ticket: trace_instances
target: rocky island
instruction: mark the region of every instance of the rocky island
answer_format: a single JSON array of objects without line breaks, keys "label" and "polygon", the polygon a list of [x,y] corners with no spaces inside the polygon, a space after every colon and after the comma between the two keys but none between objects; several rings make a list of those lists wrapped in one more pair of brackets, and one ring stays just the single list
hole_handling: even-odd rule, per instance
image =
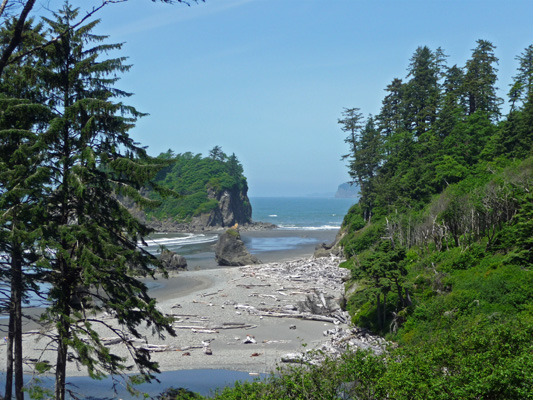
[{"label": "rocky island", "polygon": [[148,193],[148,197],[161,202],[158,206],[142,211],[138,209],[133,210],[136,216],[152,228],[160,232],[199,232],[225,229],[237,225],[242,229],[253,230],[272,229],[276,225],[252,221],[252,209],[248,195],[248,189],[247,180],[243,173],[243,167],[234,153],[230,156],[225,154],[219,146],[215,146],[206,158],[199,154],[194,155],[189,152],[181,154],[175,154],[171,149],[159,155],[158,159],[167,164],[157,175],[155,180],[158,185],[177,194],[164,197],[154,192]]}]

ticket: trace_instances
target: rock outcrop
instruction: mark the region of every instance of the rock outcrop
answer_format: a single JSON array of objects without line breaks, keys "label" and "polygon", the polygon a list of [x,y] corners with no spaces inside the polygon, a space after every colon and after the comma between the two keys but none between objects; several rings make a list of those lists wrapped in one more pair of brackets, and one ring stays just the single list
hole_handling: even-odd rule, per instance
[{"label": "rock outcrop", "polygon": [[343,257],[343,252],[342,248],[339,243],[342,238],[345,234],[345,231],[341,228],[337,234],[334,241],[330,244],[324,243],[319,244],[315,247],[315,251],[313,256],[316,258],[335,256],[336,257]]},{"label": "rock outcrop", "polygon": [[223,190],[218,192],[210,188],[208,190],[208,199],[217,201],[219,205],[209,213],[202,214],[192,218],[190,225],[198,230],[198,228],[227,227],[231,227],[236,224],[243,225],[251,223],[252,208],[246,192],[237,190]]},{"label": "rock outcrop", "polygon": [[344,184],[339,185],[338,189],[335,195],[335,198],[352,198],[356,199],[360,197],[359,190],[359,186],[356,184],[346,183],[342,183]]},{"label": "rock outcrop", "polygon": [[195,232],[208,231],[228,228],[237,225],[241,228],[248,230],[264,230],[276,228],[273,224],[260,222],[254,223],[251,218],[252,212],[251,204],[246,191],[232,190],[223,190],[218,192],[213,189],[208,189],[208,200],[216,200],[217,206],[209,212],[192,217],[189,222],[178,222],[171,218],[147,220],[145,214],[136,210],[131,210],[136,213],[134,215],[153,229],[160,232]]},{"label": "rock outcrop", "polygon": [[187,261],[183,256],[176,253],[172,251],[167,250],[163,250],[162,254],[160,256],[160,260],[163,267],[170,271],[179,270],[187,270]]},{"label": "rock outcrop", "polygon": [[242,266],[254,264],[260,264],[261,262],[258,258],[250,254],[246,248],[244,242],[243,242],[237,229],[230,228],[219,237],[215,249],[215,258],[219,266]]}]

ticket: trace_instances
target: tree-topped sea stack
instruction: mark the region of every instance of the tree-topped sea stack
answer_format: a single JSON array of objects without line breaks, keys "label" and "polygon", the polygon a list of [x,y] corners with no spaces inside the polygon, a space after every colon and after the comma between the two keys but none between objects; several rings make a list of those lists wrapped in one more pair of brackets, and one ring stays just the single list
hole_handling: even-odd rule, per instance
[{"label": "tree-topped sea stack", "polygon": [[[245,226],[251,223],[252,210],[247,194],[248,188],[246,179],[243,173],[243,168],[235,155],[228,156],[216,145],[209,153],[209,157],[204,157],[200,154],[194,155],[190,153],[176,154],[169,150],[158,157],[170,163],[157,175],[156,182],[163,187],[180,194],[181,198],[164,198],[160,207],[147,211],[146,218],[147,223],[157,230],[172,231],[199,231],[207,229],[225,228],[236,225]],[[153,199],[160,199],[157,194],[152,194]]]}]

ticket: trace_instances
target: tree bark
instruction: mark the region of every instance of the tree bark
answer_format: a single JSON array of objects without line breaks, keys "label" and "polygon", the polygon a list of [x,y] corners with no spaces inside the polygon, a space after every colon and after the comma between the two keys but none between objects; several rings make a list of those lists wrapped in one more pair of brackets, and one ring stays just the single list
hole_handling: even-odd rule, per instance
[{"label": "tree bark", "polygon": [[22,251],[16,250],[13,255],[12,264],[12,293],[14,312],[13,334],[14,344],[14,364],[15,386],[15,395],[17,400],[24,400],[23,384],[23,362],[22,339],[22,266],[21,267]]},{"label": "tree bark", "polygon": [[5,399],[12,399],[13,377],[13,353],[14,317],[14,306],[11,298],[10,303],[9,320],[7,340],[6,359],[6,376],[5,393],[4,395]]}]

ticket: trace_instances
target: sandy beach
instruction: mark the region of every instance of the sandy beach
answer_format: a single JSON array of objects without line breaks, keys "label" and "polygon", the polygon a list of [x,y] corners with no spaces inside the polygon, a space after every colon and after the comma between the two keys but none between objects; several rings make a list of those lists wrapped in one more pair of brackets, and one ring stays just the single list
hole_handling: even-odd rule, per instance
[{"label": "sandy beach", "polygon": [[[224,369],[257,373],[273,371],[285,355],[307,349],[319,347],[325,340],[324,332],[338,325],[339,321],[330,318],[328,321],[305,320],[297,316],[273,316],[273,314],[288,313],[300,314],[298,307],[308,295],[319,292],[331,297],[340,298],[343,289],[342,276],[345,271],[338,274],[338,259],[313,259],[308,256],[291,261],[277,262],[253,266],[217,268],[174,273],[168,278],[148,282],[151,295],[157,299],[161,310],[175,318],[174,326],[178,336],[160,339],[152,335],[151,328],[139,330],[146,336],[144,342],[137,345],[151,345],[152,359],[158,362],[162,371],[197,369]],[[25,329],[30,331],[23,336],[26,362],[26,373],[32,373],[34,360],[48,360],[52,365],[55,360],[55,353],[47,338],[35,332],[33,324],[26,324]],[[74,363],[69,363],[68,376],[86,376],[84,369]],[[109,344],[111,352],[128,358],[127,348],[121,344]],[[114,335],[103,327],[98,327],[100,336],[112,340]],[[5,365],[6,346],[0,346],[0,367]],[[312,271],[316,274],[325,274],[324,278],[310,275],[306,277],[306,271]],[[108,317],[105,322],[118,326],[112,318]],[[291,254],[283,253],[279,258],[286,260]]]}]

